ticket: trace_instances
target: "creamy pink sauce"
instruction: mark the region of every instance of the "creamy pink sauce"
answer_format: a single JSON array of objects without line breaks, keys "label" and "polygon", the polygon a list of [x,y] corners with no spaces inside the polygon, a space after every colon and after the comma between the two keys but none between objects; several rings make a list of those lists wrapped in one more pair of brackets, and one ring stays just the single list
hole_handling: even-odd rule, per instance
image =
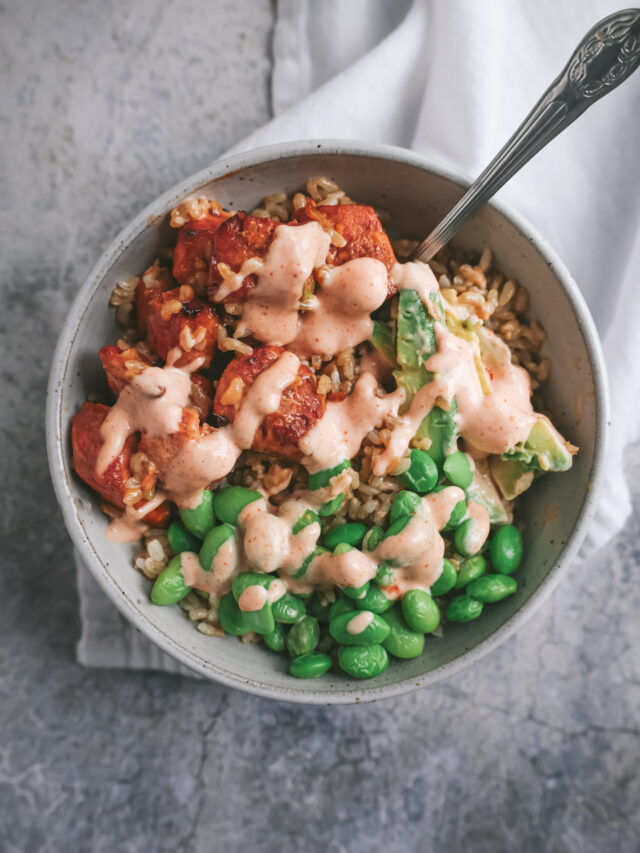
[{"label": "creamy pink sauce", "polygon": [[130,519],[125,515],[117,518],[111,519],[106,529],[105,534],[106,538],[110,541],[121,544],[126,544],[134,542],[142,538],[149,529],[149,526],[143,522]]},{"label": "creamy pink sauce", "polygon": [[462,489],[452,486],[423,498],[415,514],[402,531],[383,540],[373,553],[374,559],[398,567],[393,570],[393,582],[382,589],[389,598],[400,598],[409,590],[417,588],[428,590],[438,579],[442,571],[442,562],[444,554],[444,541],[439,532],[446,524],[456,504],[465,497]]},{"label": "creamy pink sauce", "polygon": [[[450,404],[455,396],[458,405],[457,420],[461,436],[471,445],[487,454],[500,454],[526,438],[536,418],[530,399],[531,390],[529,376],[524,369],[507,362],[496,362],[493,376],[485,371],[492,392],[484,394],[478,373],[479,354],[471,343],[453,334],[440,324],[436,324],[436,336],[438,351],[426,362],[426,367],[436,375],[433,381],[418,390],[409,408],[392,431],[389,445],[374,463],[374,473],[381,476],[402,458],[421,423],[440,398]],[[495,335],[496,347],[506,346]]]},{"label": "creamy pink sauce", "polygon": [[286,584],[281,580],[274,578],[270,583],[268,588],[256,584],[248,587],[243,591],[238,600],[239,609],[245,612],[253,612],[260,611],[266,603],[273,603],[283,596],[287,590]]},{"label": "creamy pink sauce", "polygon": [[181,557],[182,574],[186,584],[219,598],[230,590],[232,582],[239,569],[239,558],[237,541],[235,537],[231,535],[219,548],[214,557],[209,572],[202,568],[197,554],[190,552],[182,552]]},{"label": "creamy pink sauce", "polygon": [[468,527],[464,543],[466,551],[471,555],[475,555],[480,551],[488,536],[490,531],[490,521],[489,514],[486,508],[479,503],[474,501],[469,501],[467,508],[467,514],[471,522]]},{"label": "creamy pink sauce", "polygon": [[[295,354],[287,352],[259,376],[246,393],[234,423],[204,435],[198,440],[188,440],[177,452],[163,474],[163,484],[167,494],[178,506],[193,507],[198,505],[203,488],[225,476],[231,471],[242,450],[251,447],[256,430],[265,416],[278,409],[283,390],[295,380],[300,363]],[[190,373],[199,362],[193,362],[184,368],[176,368],[168,363],[164,368],[148,367],[124,387],[101,427],[102,444],[95,468],[98,475],[108,467],[122,450],[128,436],[139,430],[151,436],[168,436],[178,431],[184,407],[188,406],[191,389]]]},{"label": "creamy pink sauce", "polygon": [[263,499],[252,502],[240,514],[239,523],[244,532],[244,552],[249,566],[255,570],[271,572],[277,570],[280,578],[291,592],[305,593],[320,588],[330,589],[335,585],[358,588],[376,576],[378,565],[382,562],[393,566],[393,582],[384,589],[389,598],[398,598],[410,589],[419,588],[428,590],[441,574],[444,542],[439,532],[446,524],[456,504],[464,498],[464,491],[452,485],[437,493],[423,498],[415,514],[401,532],[384,540],[374,552],[367,553],[354,549],[342,554],[323,553],[312,559],[303,577],[293,577],[316,546],[321,527],[315,522],[293,536],[291,528],[311,504],[295,498],[282,504],[279,516],[273,514],[276,510]]},{"label": "creamy pink sauce", "polygon": [[278,360],[256,377],[245,397],[241,407],[235,418],[232,428],[235,443],[242,449],[250,449],[256,432],[265,417],[278,409],[283,391],[295,381],[301,363],[295,354],[286,351]]},{"label": "creamy pink sauce", "polygon": [[361,611],[347,622],[346,629],[347,633],[353,635],[357,635],[361,633],[373,622],[374,614],[369,611]]},{"label": "creamy pink sauce", "polygon": [[164,367],[148,367],[132,378],[131,382],[122,389],[115,404],[108,413],[100,428],[103,443],[96,462],[96,473],[100,477],[122,451],[129,435],[144,430],[149,436],[162,436],[177,432],[181,421],[183,408],[188,405],[191,392],[191,373],[202,366],[203,360],[197,359],[185,368],[176,368],[168,361]]},{"label": "creamy pink sauce", "polygon": [[191,440],[184,444],[163,473],[163,482],[165,489],[173,501],[180,507],[194,508],[199,505],[203,489],[213,482],[221,479],[231,471],[241,453],[241,449],[235,443],[231,427],[226,427],[203,436],[199,441]]},{"label": "creamy pink sauce", "polygon": [[328,403],[323,417],[300,439],[298,446],[305,455],[302,461],[307,470],[314,472],[335,466],[344,459],[350,459],[357,453],[364,438],[370,430],[381,425],[389,415],[396,415],[405,395],[403,389],[398,389],[394,392],[383,397],[376,396],[377,382],[371,374],[364,373],[360,376],[351,394],[342,401]]},{"label": "creamy pink sauce", "polygon": [[392,282],[399,291],[408,289],[416,291],[429,311],[433,312],[434,308],[429,298],[430,294],[439,291],[439,285],[433,272],[428,264],[418,261],[417,262],[397,263],[392,268],[390,277]]},{"label": "creamy pink sauce", "polygon": [[[215,299],[220,302],[238,289],[246,276],[252,274],[257,278],[257,284],[248,294],[243,306],[241,329],[246,334],[251,333],[260,341],[268,344],[291,345],[293,350],[305,356],[337,352],[347,347],[356,345],[370,338],[373,327],[370,314],[383,303],[387,295],[387,269],[381,261],[368,257],[353,259],[337,267],[324,266],[332,238],[316,221],[299,226],[280,225],[275,229],[274,238],[264,258],[253,258],[246,261],[238,273],[229,273],[218,290]],[[316,269],[319,286],[309,307],[303,312],[299,312],[304,284]]]},{"label": "creamy pink sauce", "polygon": [[337,267],[325,268],[318,273],[319,288],[316,292],[315,305],[301,314],[299,331],[291,348],[305,356],[316,354],[335,353],[369,339],[373,330],[373,322],[369,315],[384,303],[387,295],[387,269],[381,261],[371,258],[357,258]]},{"label": "creamy pink sauce", "polygon": [[153,510],[166,500],[166,494],[161,491],[157,491],[153,498],[139,507],[126,506],[122,516],[112,519],[108,525],[105,534],[107,540],[122,544],[127,544],[138,540],[147,533],[150,527],[142,520]]},{"label": "creamy pink sauce", "polygon": [[304,581],[312,586],[331,586],[335,585],[351,587],[356,589],[375,577],[378,564],[372,555],[356,550],[352,550],[341,554],[335,555],[331,553],[322,554],[314,558],[310,563],[304,578]]},{"label": "creamy pink sauce", "polygon": [[279,509],[279,515],[274,514],[275,508],[267,504],[266,500],[262,499],[248,504],[238,516],[238,523],[244,532],[243,541],[245,559],[250,567],[258,571],[270,573],[279,569],[286,573],[295,573],[314,549],[320,534],[320,525],[316,522],[306,526],[298,533],[294,535],[292,529],[296,522],[311,505],[295,499],[285,502]]},{"label": "creamy pink sauce", "polygon": [[[291,343],[298,334],[298,310],[304,284],[315,269],[324,264],[330,245],[330,236],[316,221],[299,226],[279,225],[275,230],[273,240],[261,265],[253,264],[252,271],[257,275],[257,284],[249,293],[243,306],[242,327],[246,333],[251,333],[260,341],[270,344],[285,345]],[[219,291],[216,297],[218,301],[223,298]]]}]

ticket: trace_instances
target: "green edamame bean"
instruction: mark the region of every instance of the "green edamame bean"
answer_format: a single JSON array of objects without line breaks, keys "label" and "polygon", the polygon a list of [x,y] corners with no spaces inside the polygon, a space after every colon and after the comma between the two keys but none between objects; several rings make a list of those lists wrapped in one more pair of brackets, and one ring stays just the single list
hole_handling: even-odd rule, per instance
[{"label": "green edamame bean", "polygon": [[368,581],[359,588],[347,587],[340,587],[343,594],[349,598],[355,600],[362,600],[365,596],[369,588],[369,583]]},{"label": "green edamame bean", "polygon": [[339,643],[343,645],[366,645],[383,643],[389,634],[390,628],[386,621],[381,617],[370,611],[353,610],[339,616],[330,623],[329,630],[332,637]]},{"label": "green edamame bean", "polygon": [[377,614],[382,614],[391,608],[394,602],[386,597],[382,591],[375,585],[371,584],[362,598],[356,599],[353,603],[358,610],[368,610]]},{"label": "green edamame bean", "polygon": [[385,613],[383,617],[390,627],[390,632],[383,644],[388,653],[395,657],[403,659],[409,659],[417,657],[423,652],[425,641],[424,633],[412,630],[406,622],[404,618],[400,607],[395,607]]},{"label": "green edamame bean", "polygon": [[482,602],[469,597],[465,594],[454,597],[447,607],[446,612],[446,616],[449,621],[456,622],[465,622],[473,620],[480,616],[484,606]]},{"label": "green edamame bean", "polygon": [[482,548],[484,541],[480,543],[474,541],[475,537],[474,534],[477,529],[477,521],[473,518],[468,518],[456,527],[454,535],[454,542],[456,550],[464,557],[470,557],[477,553]]},{"label": "green edamame bean", "polygon": [[245,620],[248,630],[263,635],[272,633],[275,628],[275,622],[272,610],[272,606],[270,602],[266,602],[260,610],[256,611],[244,611]]},{"label": "green edamame bean", "polygon": [[410,451],[410,468],[398,476],[403,485],[421,495],[428,494],[435,486],[438,479],[438,470],[435,463],[427,451],[415,448]]},{"label": "green edamame bean", "polygon": [[206,535],[199,553],[199,560],[201,565],[205,571],[211,571],[214,559],[220,547],[229,539],[235,536],[237,530],[229,524],[221,524],[211,529]]},{"label": "green edamame bean", "polygon": [[350,600],[343,598],[338,598],[331,606],[329,612],[329,622],[331,622],[344,613],[352,611],[354,606]]},{"label": "green edamame bean", "polygon": [[521,534],[513,525],[508,524],[498,527],[492,538],[490,546],[490,554],[493,567],[502,574],[511,574],[519,567],[523,552],[523,546]]},{"label": "green edamame bean", "polygon": [[263,635],[263,637],[265,644],[269,648],[276,652],[283,652],[286,644],[285,632],[281,625],[276,624],[273,631],[271,633]]},{"label": "green edamame bean", "polygon": [[374,551],[385,536],[385,531],[380,526],[373,526],[366,534],[363,540],[362,546],[364,551],[370,552]]},{"label": "green edamame bean", "polygon": [[308,480],[308,488],[313,491],[328,486],[332,478],[340,473],[347,468],[351,468],[351,464],[349,460],[344,460],[332,468],[326,469],[310,474]]},{"label": "green edamame bean", "polygon": [[319,523],[319,516],[315,511],[308,509],[303,514],[295,523],[292,528],[292,534],[297,535],[301,530],[313,523]]},{"label": "green edamame bean", "polygon": [[445,595],[454,588],[457,578],[457,571],[455,565],[449,560],[444,557],[441,575],[436,582],[432,585],[430,590],[433,597],[439,597]]},{"label": "green edamame bean", "polygon": [[389,538],[398,534],[404,530],[411,520],[411,516],[406,515],[397,519],[393,522],[385,533],[384,538],[385,539]]},{"label": "green edamame bean", "polygon": [[167,531],[167,538],[170,546],[176,555],[186,551],[191,552],[198,552],[201,543],[193,534],[189,532],[183,523],[179,521],[175,521],[170,524]]},{"label": "green edamame bean", "polygon": [[328,655],[316,652],[309,652],[294,658],[291,663],[289,669],[290,674],[299,678],[309,679],[316,678],[322,675],[330,669],[332,664],[332,658]]},{"label": "green edamame bean", "polygon": [[308,605],[309,613],[321,623],[328,623],[331,604],[328,603],[322,604],[317,594],[312,594]]},{"label": "green edamame bean", "polygon": [[191,587],[187,586],[184,580],[182,573],[181,557],[178,553],[169,563],[156,579],[151,591],[151,600],[153,604],[163,606],[172,604],[181,600],[191,591]]},{"label": "green edamame bean", "polygon": [[273,575],[250,572],[242,572],[233,579],[232,586],[232,593],[237,603],[243,593],[248,587],[255,586],[260,586],[268,590],[270,586],[276,579]]},{"label": "green edamame bean", "polygon": [[486,572],[487,562],[483,555],[479,554],[461,561],[458,571],[455,584],[455,589],[464,589],[470,583],[481,577]]},{"label": "green edamame bean", "polygon": [[380,645],[372,645],[368,646],[340,646],[338,650],[338,663],[342,670],[354,678],[363,679],[371,678],[380,674],[388,667],[389,661],[388,655],[384,647]]},{"label": "green edamame bean", "polygon": [[[332,468],[323,470],[309,475],[308,483],[309,489],[313,491],[328,486],[331,479],[347,468],[351,468],[351,464],[349,460],[344,460]],[[340,494],[331,500],[321,505],[318,509],[318,514],[322,517],[327,517],[337,512],[344,499],[344,495]]]},{"label": "green edamame bean", "polygon": [[319,516],[323,517],[328,517],[337,512],[344,499],[344,495],[340,494],[331,500],[321,505],[318,509]]},{"label": "green edamame bean", "polygon": [[238,517],[241,511],[249,504],[262,498],[262,495],[256,491],[237,486],[231,486],[220,491],[215,495],[214,506],[216,515],[220,521],[235,525],[238,523]]},{"label": "green edamame bean", "polygon": [[500,601],[516,592],[517,588],[517,581],[508,575],[498,574],[493,575],[486,575],[476,580],[468,585],[465,591],[466,595],[484,603],[494,603]]},{"label": "green edamame bean", "polygon": [[[248,630],[261,634],[269,634],[274,630],[275,622],[271,601],[266,601],[260,610],[243,610],[244,620]],[[249,572],[244,572],[235,577],[232,584],[232,594],[238,605],[243,593],[248,589],[254,586],[258,586],[268,590],[272,583],[276,580],[272,575]]]},{"label": "green edamame bean", "polygon": [[347,544],[353,547],[358,547],[362,542],[367,531],[366,525],[358,522],[349,522],[340,525],[329,531],[324,537],[324,545],[330,549],[334,549],[341,544]]},{"label": "green edamame bean", "polygon": [[221,597],[218,607],[218,618],[225,633],[237,636],[244,634],[249,630],[246,622],[245,615],[240,609],[232,593],[230,591]]},{"label": "green edamame bean", "polygon": [[473,474],[469,460],[466,454],[460,451],[456,451],[446,457],[443,464],[443,471],[448,480],[455,486],[466,489],[470,486],[473,479]]},{"label": "green edamame bean", "polygon": [[296,623],[305,613],[305,603],[299,598],[289,593],[285,593],[285,595],[275,601],[272,605],[272,610],[275,621],[279,623],[292,624]]},{"label": "green edamame bean", "polygon": [[[415,492],[404,490],[399,492],[393,502],[390,513],[390,523],[392,525],[403,516],[410,516],[414,514],[418,505],[421,503],[421,498]],[[387,535],[391,535],[388,531]]]},{"label": "green edamame bean", "polygon": [[457,528],[462,521],[467,511],[466,501],[460,500],[454,507],[447,523],[444,528],[445,531],[451,530]]},{"label": "green edamame bean", "polygon": [[187,529],[197,537],[202,540],[208,531],[214,526],[216,519],[214,508],[214,498],[212,492],[205,489],[202,493],[200,502],[198,506],[192,509],[186,508],[179,508],[179,514],[180,518]]},{"label": "green edamame bean", "polygon": [[432,633],[439,626],[441,619],[440,608],[428,593],[420,589],[415,589],[407,592],[401,602],[401,610],[407,624],[412,630],[426,634]]},{"label": "green edamame bean", "polygon": [[[344,595],[349,598],[356,599],[362,598],[369,586],[369,581],[357,588],[346,586],[340,587]],[[353,550],[352,546],[346,543],[340,543],[334,548],[333,553],[335,557]]]},{"label": "green edamame bean", "polygon": [[318,621],[313,617],[309,616],[305,616],[290,628],[287,638],[287,647],[290,655],[294,658],[306,653],[314,650],[319,640],[320,631]]},{"label": "green edamame bean", "polygon": [[384,587],[389,585],[393,582],[394,576],[393,570],[389,567],[383,564],[378,566],[375,579],[375,583],[380,587]]}]

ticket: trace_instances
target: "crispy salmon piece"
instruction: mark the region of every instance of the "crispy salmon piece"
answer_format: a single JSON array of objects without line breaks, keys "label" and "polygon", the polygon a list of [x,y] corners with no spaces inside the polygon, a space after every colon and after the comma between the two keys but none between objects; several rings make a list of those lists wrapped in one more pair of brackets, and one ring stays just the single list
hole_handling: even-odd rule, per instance
[{"label": "crispy salmon piece", "polygon": [[117,396],[124,386],[130,382],[133,377],[141,372],[150,365],[150,361],[133,347],[123,351],[117,347],[111,345],[102,347],[99,351],[99,356],[106,373],[108,385]]},{"label": "crispy salmon piece", "polygon": [[[107,375],[107,381],[112,391],[118,395],[124,386],[152,363],[134,348],[122,351],[117,346],[104,346],[99,351],[99,355]],[[191,375],[192,387],[190,402],[198,411],[200,419],[204,420],[211,410],[213,395],[213,390],[211,381],[201,374],[195,373]]]},{"label": "crispy salmon piece", "polygon": [[170,519],[170,505],[168,501],[165,501],[143,517],[144,522],[153,528],[160,528],[167,527]]},{"label": "crispy salmon piece", "polygon": [[[316,377],[308,367],[300,365],[295,382],[283,391],[278,411],[266,416],[255,434],[252,447],[261,452],[277,455],[291,461],[298,461],[302,455],[297,445],[300,438],[322,417],[325,407],[325,398],[316,391]],[[274,363],[286,350],[281,346],[265,346],[254,350],[252,354],[236,358],[227,366],[220,379],[214,400],[214,412],[233,423],[244,396],[258,375]]]},{"label": "crispy salmon piece", "polygon": [[138,443],[138,436],[132,435],[126,440],[123,450],[101,476],[97,476],[95,468],[98,455],[103,443],[100,433],[100,428],[110,409],[107,405],[85,402],[72,421],[72,445],[74,469],[80,478],[110,503],[118,507],[124,507],[125,482],[131,477],[130,461]]},{"label": "crispy salmon piece", "polygon": [[369,257],[382,261],[390,272],[396,260],[391,244],[373,208],[365,205],[354,204],[317,206],[311,202],[307,202],[306,206],[297,210],[293,224],[302,224],[316,220],[326,230],[336,231],[346,241],[346,245],[339,247],[332,245],[327,258],[327,264],[340,265],[354,258]]},{"label": "crispy salmon piece", "polygon": [[212,428],[205,424],[200,426],[198,412],[193,408],[183,408],[182,417],[178,431],[167,436],[153,436],[143,433],[141,437],[139,448],[152,462],[159,472],[159,479],[163,480],[163,474],[169,467],[176,456],[189,441],[197,441]]},{"label": "crispy salmon piece", "polygon": [[190,399],[191,404],[198,412],[201,421],[205,420],[211,410],[213,399],[213,387],[211,381],[201,374],[196,373],[191,375],[192,385]]},{"label": "crispy salmon piece", "polygon": [[[214,301],[219,287],[223,280],[220,264],[225,264],[234,272],[238,272],[246,260],[255,257],[264,257],[273,238],[275,229],[280,223],[271,219],[258,217],[241,212],[227,220],[217,231],[214,237],[207,290],[210,301]],[[250,275],[245,278],[241,287],[223,299],[223,302],[242,302],[256,283],[256,276]]]},{"label": "crispy salmon piece", "polygon": [[147,314],[147,339],[150,346],[165,360],[171,350],[177,347],[182,349],[183,353],[174,365],[180,367],[186,365],[196,359],[203,358],[205,367],[209,365],[217,345],[217,319],[211,308],[197,297],[184,298],[184,290],[188,291],[192,288],[186,287],[166,291],[149,302]]},{"label": "crispy salmon piece", "polygon": [[207,284],[214,239],[219,227],[228,219],[229,214],[223,212],[188,222],[179,229],[173,259],[173,276],[181,285],[189,285],[201,296],[204,292]]},{"label": "crispy salmon piece", "polygon": [[169,269],[160,266],[158,259],[145,272],[138,283],[135,296],[137,329],[141,338],[146,337],[148,306],[151,300],[158,297],[164,292],[174,287],[174,282]]}]

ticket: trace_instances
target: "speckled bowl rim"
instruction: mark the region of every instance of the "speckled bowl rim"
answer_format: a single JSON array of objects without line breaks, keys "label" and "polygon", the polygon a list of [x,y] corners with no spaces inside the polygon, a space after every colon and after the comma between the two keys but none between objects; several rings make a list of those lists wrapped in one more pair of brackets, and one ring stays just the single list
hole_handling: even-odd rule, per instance
[{"label": "speckled bowl rim", "polygon": [[344,140],[318,139],[271,145],[220,159],[209,167],[179,183],[153,201],[116,236],[90,273],[72,305],[55,350],[47,392],[46,421],[47,452],[53,484],[66,526],[76,547],[102,589],[130,622],[165,652],[205,678],[263,697],[304,704],[351,704],[387,699],[431,685],[458,672],[490,652],[512,635],[547,599],[568,569],[579,548],[595,510],[596,496],[602,475],[607,436],[609,408],[605,366],[597,331],[582,294],[558,255],[523,217],[501,202],[491,202],[492,206],[524,234],[548,264],[569,300],[576,321],[584,338],[593,373],[596,404],[596,432],[590,482],[574,527],[558,560],[535,591],[497,631],[455,659],[419,677],[412,677],[392,685],[377,687],[375,682],[346,682],[344,691],[330,694],[320,690],[303,694],[275,687],[222,670],[153,625],[108,572],[98,555],[76,512],[75,499],[65,471],[65,437],[62,427],[62,399],[70,364],[71,349],[93,293],[123,250],[159,216],[163,216],[183,197],[211,181],[273,161],[300,155],[337,154],[372,156],[426,170],[465,188],[469,184],[462,177],[433,164],[418,154],[398,147]]}]

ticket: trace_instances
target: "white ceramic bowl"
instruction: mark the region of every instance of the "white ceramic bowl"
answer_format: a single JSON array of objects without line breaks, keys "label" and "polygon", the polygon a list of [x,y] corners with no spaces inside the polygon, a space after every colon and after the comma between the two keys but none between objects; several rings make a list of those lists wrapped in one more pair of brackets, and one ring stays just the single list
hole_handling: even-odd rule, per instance
[{"label": "white ceramic bowl", "polygon": [[499,268],[525,285],[531,295],[532,315],[546,327],[553,370],[545,392],[556,425],[580,450],[569,473],[544,477],[522,498],[517,517],[525,523],[525,558],[518,574],[519,588],[515,596],[486,609],[478,622],[447,625],[444,640],[428,640],[422,657],[406,662],[394,660],[384,674],[369,682],[357,682],[332,671],[318,680],[297,680],[287,674],[287,659],[260,646],[244,645],[235,638],[211,639],[196,631],[178,607],[155,607],[149,601],[149,582],[131,567],[132,546],[115,545],[104,538],[105,522],[94,495],[73,475],[70,456],[70,420],[91,390],[105,387],[97,349],[119,335],[107,300],[116,281],[142,272],[169,238],[168,211],[188,195],[214,196],[225,208],[252,209],[266,193],[296,190],[311,176],[329,175],[356,200],[390,210],[396,233],[422,238],[463,193],[464,181],[433,168],[419,156],[403,149],[359,143],[321,140],[272,146],[222,160],[165,193],[128,224],[105,252],[80,291],[70,311],[53,360],[47,403],[47,440],[51,473],[66,525],[87,566],[111,600],[131,622],[161,648],[205,677],[264,696],[305,703],[349,703],[389,697],[432,683],[469,664],[500,643],[538,607],[556,585],[577,550],[593,512],[594,493],[604,449],[607,404],[605,374],[597,334],[583,298],[562,262],[526,222],[500,205],[487,205],[459,235],[457,242],[468,249],[491,245]]}]

